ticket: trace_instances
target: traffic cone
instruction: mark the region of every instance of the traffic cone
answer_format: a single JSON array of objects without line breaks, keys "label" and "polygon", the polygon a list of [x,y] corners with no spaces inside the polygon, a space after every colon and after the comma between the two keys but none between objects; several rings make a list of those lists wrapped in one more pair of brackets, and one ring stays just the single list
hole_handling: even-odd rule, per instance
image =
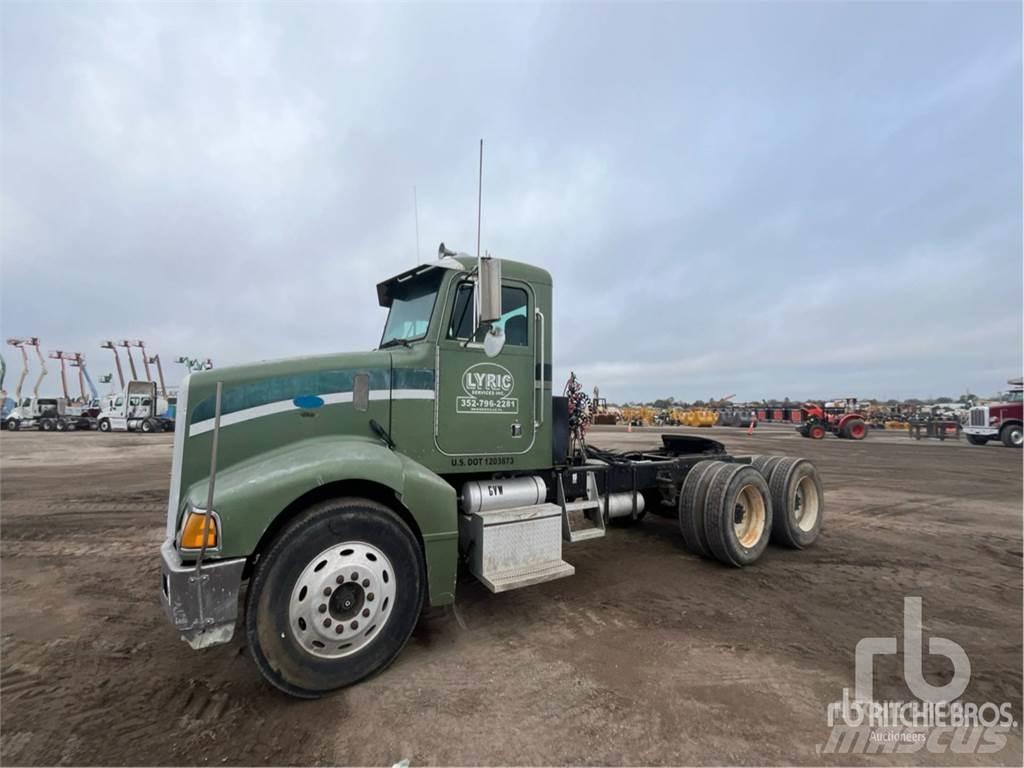
[{"label": "traffic cone", "polygon": [[750,424],[748,431],[748,437],[752,435],[757,424],[756,418],[752,418]]},{"label": "traffic cone", "polygon": [[632,431],[632,423],[631,421],[627,421],[627,433],[631,433]]}]

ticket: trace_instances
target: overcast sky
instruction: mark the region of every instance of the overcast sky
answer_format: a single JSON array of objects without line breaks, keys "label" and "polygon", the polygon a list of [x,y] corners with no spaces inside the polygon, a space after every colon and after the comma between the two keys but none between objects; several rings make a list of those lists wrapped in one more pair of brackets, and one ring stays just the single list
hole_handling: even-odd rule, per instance
[{"label": "overcast sky", "polygon": [[[103,338],[140,338],[163,357],[211,356],[217,364],[374,347],[386,314],[376,303],[375,282],[417,263],[412,188],[418,188],[421,261],[433,258],[439,241],[471,253],[475,247],[477,140],[485,139],[483,246],[497,256],[534,262],[553,273],[556,386],[573,370],[613,401],[647,398],[917,396],[996,391],[1022,368],[1021,4],[1017,3],[889,3],[577,5],[105,4],[2,4],[0,227],[3,335],[40,335],[44,349],[83,350],[97,375],[113,368]],[[3,354],[17,374],[14,349]]]}]

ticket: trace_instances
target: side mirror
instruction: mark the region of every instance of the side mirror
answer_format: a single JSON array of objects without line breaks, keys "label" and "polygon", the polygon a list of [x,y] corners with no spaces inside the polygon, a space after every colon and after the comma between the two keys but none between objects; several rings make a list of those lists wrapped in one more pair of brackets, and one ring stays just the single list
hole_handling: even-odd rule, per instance
[{"label": "side mirror", "polygon": [[478,280],[480,298],[478,308],[479,313],[477,326],[486,323],[491,323],[500,319],[502,315],[501,302],[501,261],[488,256],[479,259]]}]

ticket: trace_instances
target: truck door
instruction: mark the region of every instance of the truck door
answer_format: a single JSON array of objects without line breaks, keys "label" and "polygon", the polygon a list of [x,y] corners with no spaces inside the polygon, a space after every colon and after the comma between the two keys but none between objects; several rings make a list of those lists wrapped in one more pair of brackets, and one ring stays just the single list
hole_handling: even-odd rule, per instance
[{"label": "truck door", "polygon": [[482,344],[473,341],[475,280],[468,279],[451,283],[445,299],[443,321],[439,337],[438,368],[438,390],[436,399],[435,444],[441,452],[452,457],[454,466],[488,468],[501,466],[499,457],[526,453],[534,444],[536,414],[535,381],[537,338],[538,330],[534,323],[535,295],[529,283],[504,279],[502,287],[502,317],[497,323],[505,333],[505,346],[495,358],[485,357]]}]

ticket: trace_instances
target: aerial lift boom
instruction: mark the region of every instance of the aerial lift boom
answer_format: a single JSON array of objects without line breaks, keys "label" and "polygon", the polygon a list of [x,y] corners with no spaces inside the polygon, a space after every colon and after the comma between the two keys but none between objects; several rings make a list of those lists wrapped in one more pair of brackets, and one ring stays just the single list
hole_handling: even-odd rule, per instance
[{"label": "aerial lift boom", "polygon": [[8,338],[7,343],[19,349],[21,352],[23,360],[23,368],[17,384],[14,397],[16,404],[20,406],[23,384],[28,374],[29,366],[28,354],[25,348],[32,339],[14,338]]},{"label": "aerial lift boom", "polygon": [[61,381],[64,398],[67,403],[72,401],[68,390],[66,371],[66,359],[64,352],[59,350],[49,352],[49,358],[59,360],[60,364]]},{"label": "aerial lift boom", "polygon": [[156,365],[157,369],[160,387],[160,395],[166,399],[167,397],[167,393],[164,376],[162,371],[162,367],[159,355],[155,354],[149,358],[149,363],[153,363]]},{"label": "aerial lift boom", "polygon": [[[78,368],[79,382],[83,405],[99,400],[99,394],[87,370],[85,356],[81,353],[75,353],[72,365]],[[86,393],[86,383],[91,395],[91,399]]]},{"label": "aerial lift boom", "polygon": [[36,353],[40,363],[41,369],[39,376],[33,388],[33,398],[38,400],[39,394],[39,388],[48,371],[45,363],[45,359],[41,351],[38,337],[32,337],[25,343],[29,346],[33,346],[36,350]]},{"label": "aerial lift boom", "polygon": [[131,352],[132,342],[128,340],[122,340],[119,345],[125,347],[127,356],[129,361],[132,379],[133,381],[138,379],[137,372]]},{"label": "aerial lift boom", "polygon": [[142,340],[137,340],[133,343],[140,348],[143,363],[146,374],[146,380],[149,381],[154,381],[153,380],[149,366],[150,360],[146,353],[144,343]]},{"label": "aerial lift boom", "polygon": [[122,368],[116,346],[114,342],[108,339],[101,344],[101,348],[110,348],[114,355],[116,370],[119,382],[119,386],[123,390],[125,386],[125,382]]}]

